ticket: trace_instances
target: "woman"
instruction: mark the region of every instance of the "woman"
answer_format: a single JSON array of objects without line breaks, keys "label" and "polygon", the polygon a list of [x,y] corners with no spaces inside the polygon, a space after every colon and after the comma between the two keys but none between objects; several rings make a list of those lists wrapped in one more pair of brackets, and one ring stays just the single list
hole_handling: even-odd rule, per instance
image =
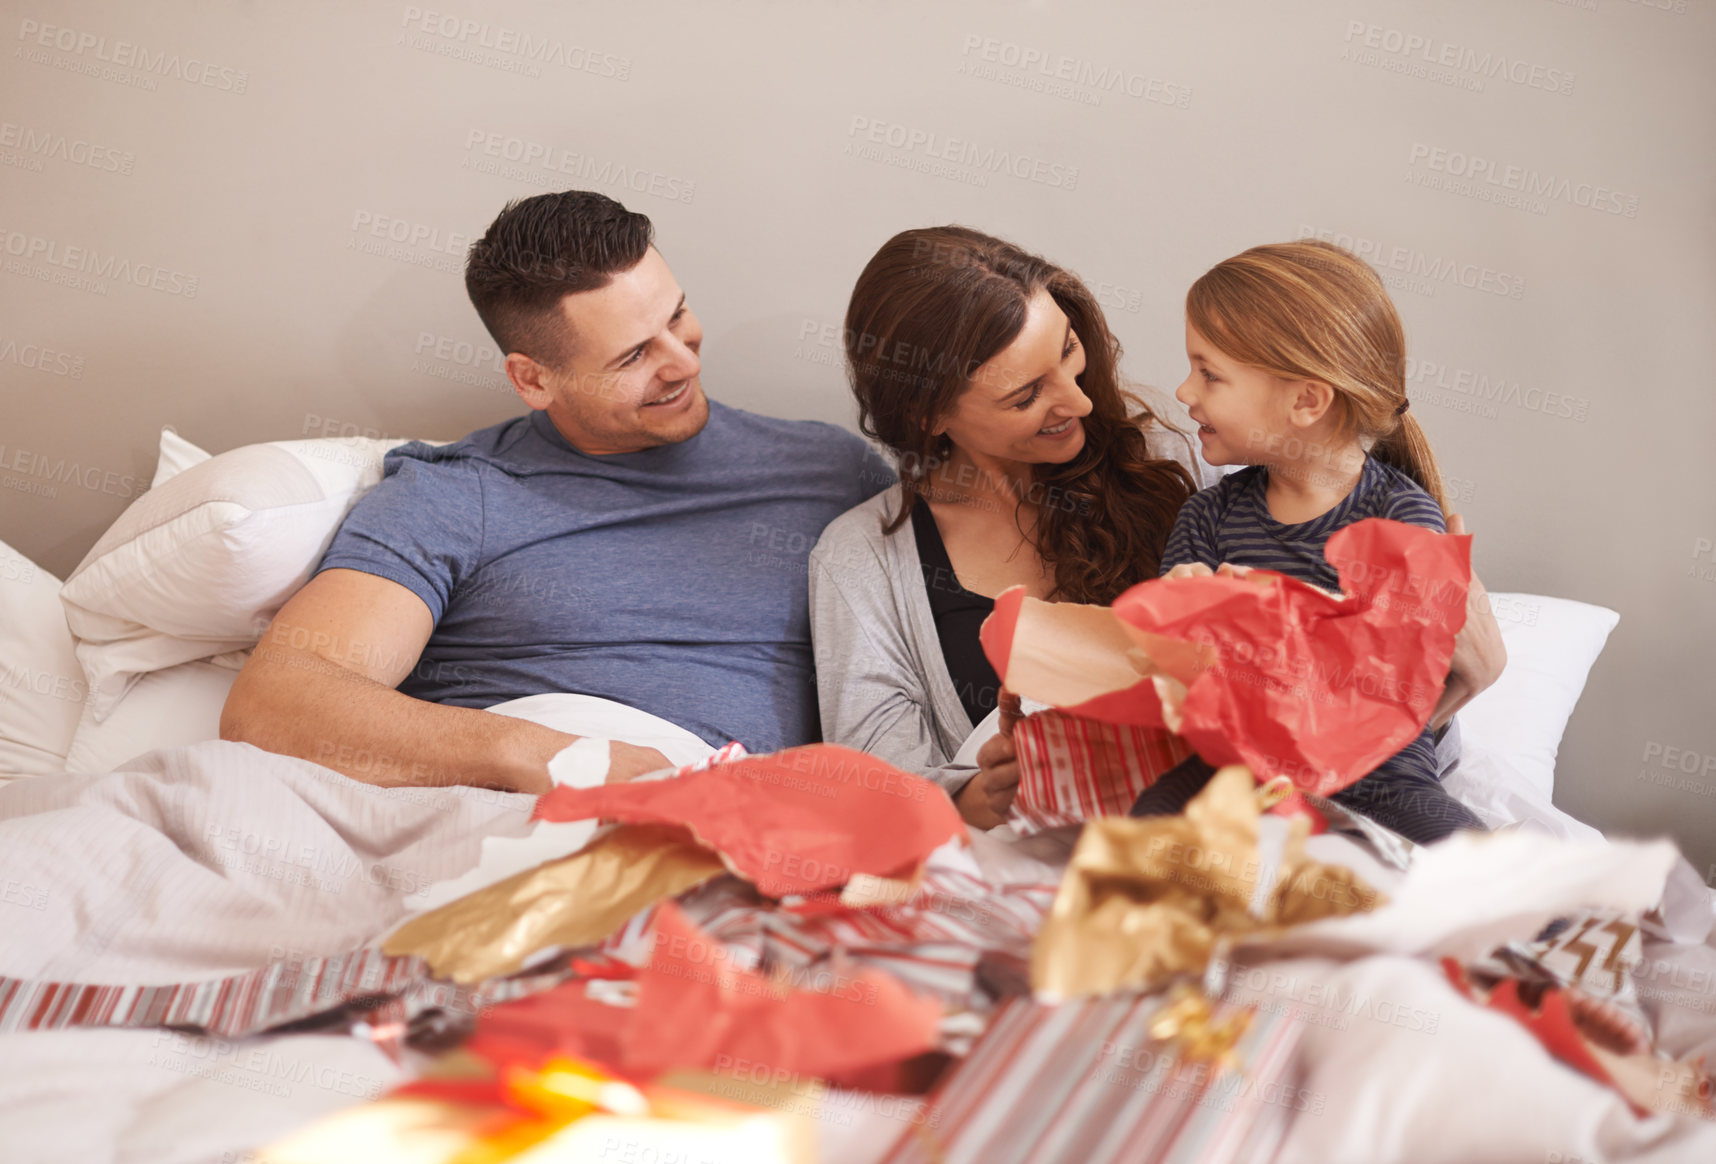
[{"label": "woman", "polygon": [[1152,577],[1179,507],[1195,489],[1189,443],[1120,385],[1118,347],[1093,296],[1076,276],[998,239],[957,226],[903,232],[883,246],[858,279],[846,317],[846,350],[863,429],[895,452],[902,483],[835,520],[812,555],[810,582],[824,739],[863,749],[943,783],[969,822],[986,827],[999,823],[1011,797],[1006,774],[947,766],[960,744],[997,704],[1000,684],[978,645],[977,630],[999,592],[1021,583],[1038,598],[1107,604],[1134,583]]},{"label": "woman", "polygon": [[[810,599],[824,740],[860,749],[942,783],[969,824],[986,829],[1002,822],[1010,806],[1018,772],[1007,730],[983,746],[976,768],[950,764],[960,745],[999,700],[999,682],[979,647],[977,630],[999,592],[1019,584],[1038,598],[1106,604],[1134,583],[1153,578],[1179,508],[1196,488],[1189,442],[1120,384],[1119,347],[1091,293],[1074,274],[984,233],[953,226],[902,232],[882,246],[856,281],[844,326],[848,365],[864,431],[892,449],[902,481],[830,524],[810,558]],[[1499,633],[1492,618],[1468,634],[1444,706],[1485,687],[1499,670]]]}]

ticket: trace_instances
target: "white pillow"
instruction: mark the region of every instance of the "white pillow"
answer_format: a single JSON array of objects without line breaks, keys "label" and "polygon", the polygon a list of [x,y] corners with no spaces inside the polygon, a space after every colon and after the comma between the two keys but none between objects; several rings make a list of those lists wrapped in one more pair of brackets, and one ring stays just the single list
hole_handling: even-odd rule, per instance
[{"label": "white pillow", "polygon": [[490,712],[530,721],[568,734],[617,740],[660,751],[674,767],[680,767],[709,756],[714,750],[708,743],[688,730],[652,714],[619,702],[587,695],[559,692],[548,692],[514,699],[485,708]]},{"label": "white pillow", "polygon": [[89,688],[89,713],[101,724],[139,676],[187,662],[223,656],[231,664],[255,642],[284,601],[307,581],[352,505],[381,479],[383,454],[405,441],[343,438],[264,443],[232,450],[172,474],[133,503],[74,570],[60,593]]},{"label": "white pillow", "polygon": [[212,454],[180,436],[170,427],[163,427],[160,436],[157,468],[150,487],[154,488],[186,469],[211,459]]},{"label": "white pillow", "polygon": [[[1550,801],[1559,744],[1592,667],[1620,617],[1614,610],[1567,599],[1520,593],[1490,593],[1490,600],[1509,656],[1501,677],[1458,712],[1463,748],[1461,782],[1469,787],[1456,795],[1477,797],[1508,785],[1526,791],[1533,800]],[[1469,766],[1465,754],[1474,756]]]},{"label": "white pillow", "polygon": [[1473,811],[1490,829],[1522,826],[1568,840],[1602,840],[1602,832],[1555,805],[1550,795],[1520,773],[1516,763],[1503,753],[1493,751],[1481,736],[1462,739],[1460,760],[1444,779],[1443,788]]},{"label": "white pillow", "polygon": [[[62,766],[73,773],[102,774],[121,769],[129,760],[155,749],[181,746],[219,738],[219,717],[238,670],[209,661],[194,661],[141,676],[101,723],[86,711],[73,736]],[[677,767],[710,755],[712,747],[689,731],[640,710],[599,698],[566,693],[546,693],[508,701],[486,709],[494,713],[525,719],[573,734],[622,740],[661,751]]]},{"label": "white pillow", "polygon": [[236,669],[206,661],[194,661],[141,676],[101,723],[86,710],[73,738],[63,767],[74,773],[103,774],[121,769],[129,760],[156,749],[186,745],[219,738],[219,720],[225,699],[238,673]]},{"label": "white pillow", "polygon": [[0,783],[9,774],[36,774],[61,771],[85,704],[86,686],[63,610],[58,602],[59,580],[7,545],[0,541]]}]

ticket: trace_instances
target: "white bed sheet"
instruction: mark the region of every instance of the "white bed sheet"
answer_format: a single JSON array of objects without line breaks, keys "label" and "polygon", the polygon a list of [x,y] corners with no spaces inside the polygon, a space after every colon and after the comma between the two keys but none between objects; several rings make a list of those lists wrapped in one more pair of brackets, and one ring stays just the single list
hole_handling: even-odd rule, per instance
[{"label": "white bed sheet", "polygon": [[[0,910],[0,975],[66,981],[132,983],[188,981],[254,968],[273,960],[339,953],[360,945],[403,915],[403,894],[473,865],[482,836],[526,831],[533,798],[471,789],[373,789],[311,764],[234,743],[211,742],[153,754],[114,774],[39,776],[0,787],[0,884],[13,888]],[[400,1073],[370,1044],[349,1038],[270,1035],[215,1048],[162,1032],[68,1030],[0,1035],[0,1161],[232,1162],[292,1125],[397,1082]]]},{"label": "white bed sheet", "polygon": [[[470,789],[376,790],[304,762],[215,741],[155,754],[116,774],[41,779],[0,789],[0,879],[40,886],[49,894],[43,909],[13,907],[0,939],[0,974],[91,981],[178,981],[249,968],[272,958],[343,952],[398,921],[411,888],[457,874],[476,862],[484,835],[522,835],[531,799]],[[1442,1016],[1433,1037],[1365,1017],[1308,1030],[1300,1060],[1306,1087],[1324,1098],[1321,1114],[1302,1113],[1289,1127],[1281,1159],[1322,1164],[1537,1159],[1716,1160],[1716,1126],[1682,1117],[1635,1118],[1613,1094],[1549,1059],[1523,1032],[1460,1001],[1428,962],[1385,949],[1343,962],[1283,948],[1268,969],[1291,966],[1301,982],[1338,985]],[[294,1035],[211,1042],[155,1031],[62,1031],[0,1036],[0,1160],[240,1164],[253,1149],[304,1121],[390,1086],[415,1069],[415,1058],[398,1067],[356,1038]],[[1703,940],[1648,949],[1665,1043],[1678,1053],[1716,1053],[1716,1014],[1708,1004],[1716,951]],[[829,1157],[853,1163],[876,1158],[900,1122],[849,1118],[839,1107],[823,1125]],[[1649,856],[1654,871],[1599,876],[1605,891],[1647,900],[1664,862]],[[1565,842],[1519,836],[1521,859],[1496,858],[1522,877]],[[1709,896],[1698,889],[1675,898],[1691,933],[1709,929]],[[1492,926],[1470,902],[1454,902],[1435,924]],[[1046,848],[1023,857],[1019,874],[1033,880],[1058,857]],[[998,855],[992,836],[979,842],[986,869]],[[1525,934],[1542,919],[1534,913],[1515,924]],[[1543,894],[1572,879],[1548,876]],[[1532,909],[1556,909],[1545,896]]]}]

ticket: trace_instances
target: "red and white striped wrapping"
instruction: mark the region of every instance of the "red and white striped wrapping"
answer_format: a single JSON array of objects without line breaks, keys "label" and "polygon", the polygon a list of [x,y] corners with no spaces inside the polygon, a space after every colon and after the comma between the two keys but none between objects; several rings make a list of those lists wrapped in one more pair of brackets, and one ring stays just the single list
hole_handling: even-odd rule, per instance
[{"label": "red and white striped wrapping", "polygon": [[779,910],[731,911],[714,920],[709,931],[713,936],[745,942],[750,931],[758,931],[766,962],[798,971],[817,966],[838,951],[855,962],[889,972],[916,990],[959,1008],[973,1003],[974,970],[984,950],[1004,950],[1028,957],[1030,944],[1056,894],[1057,886],[1011,886],[998,889],[959,871],[930,869],[912,897],[902,903],[802,915]]},{"label": "red and white striped wrapping", "polygon": [[1051,709],[1028,716],[1014,726],[1014,739],[1021,776],[1009,826],[1022,836],[1103,816],[1124,815],[1141,793],[1160,776],[1193,753],[1185,740],[1160,728],[1116,725]]},{"label": "red and white striped wrapping", "polygon": [[828,941],[852,948],[919,942],[963,945],[978,949],[1028,949],[1059,888],[1056,884],[992,886],[981,878],[958,869],[927,869],[916,892],[904,902],[806,917],[807,929],[824,934]]},{"label": "red and white striped wrapping", "polygon": [[[1306,1093],[1288,1083],[1300,1028],[1289,1013],[1257,1012],[1234,1049],[1240,1066],[1232,1071],[1183,1060],[1149,1034],[1150,1019],[1165,1005],[1166,996],[1130,993],[1051,1004],[1016,998],[1001,1007],[969,1056],[951,1072],[889,1153],[885,1164],[1104,1164],[1147,1160],[1164,1164],[1218,1164],[1271,1158],[1293,1109],[1306,1105]],[[1217,1022],[1236,1011],[1231,1003],[1214,1007]]]},{"label": "red and white striped wrapping", "polygon": [[471,1014],[486,1005],[540,991],[573,975],[565,970],[488,981],[470,989],[431,978],[426,961],[415,956],[391,957],[369,947],[338,956],[277,962],[251,972],[194,982],[147,985],[82,984],[0,978],[0,1032],[88,1027],[171,1027],[231,1039],[314,1018],[350,1006],[393,999],[405,1004],[392,1017],[405,1019],[432,1009]]},{"label": "red and white striped wrapping", "polygon": [[[985,950],[1009,951],[1024,959],[1059,886],[1051,884],[996,887],[963,871],[929,868],[915,893],[904,903],[820,912],[796,912],[759,898],[752,888],[736,878],[719,878],[680,897],[679,906],[707,935],[721,943],[732,966],[759,973],[783,972],[789,979],[816,980],[816,974],[841,958],[894,974],[914,990],[961,1008],[973,1002],[973,971]],[[641,913],[597,949],[622,960],[636,963],[648,957],[652,909]]]}]

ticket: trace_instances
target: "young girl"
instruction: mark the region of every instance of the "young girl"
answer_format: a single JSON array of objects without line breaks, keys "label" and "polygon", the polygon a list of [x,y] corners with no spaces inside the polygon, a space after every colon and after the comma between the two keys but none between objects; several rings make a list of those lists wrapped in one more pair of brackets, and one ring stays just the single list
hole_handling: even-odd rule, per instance
[{"label": "young girl", "polygon": [[[1269,569],[1336,591],[1337,573],[1324,559],[1323,546],[1335,531],[1369,517],[1386,518],[1446,532],[1440,474],[1425,434],[1410,413],[1404,382],[1405,333],[1379,277],[1351,252],[1325,242],[1306,240],[1255,247],[1207,271],[1188,291],[1186,337],[1191,373],[1175,394],[1188,408],[1208,464],[1249,466],[1191,497],[1179,512],[1160,567],[1169,578],[1208,574],[1223,565]],[[1427,730],[1403,750],[1333,799],[1423,844],[1482,823],[1439,785],[1434,733]]]}]

